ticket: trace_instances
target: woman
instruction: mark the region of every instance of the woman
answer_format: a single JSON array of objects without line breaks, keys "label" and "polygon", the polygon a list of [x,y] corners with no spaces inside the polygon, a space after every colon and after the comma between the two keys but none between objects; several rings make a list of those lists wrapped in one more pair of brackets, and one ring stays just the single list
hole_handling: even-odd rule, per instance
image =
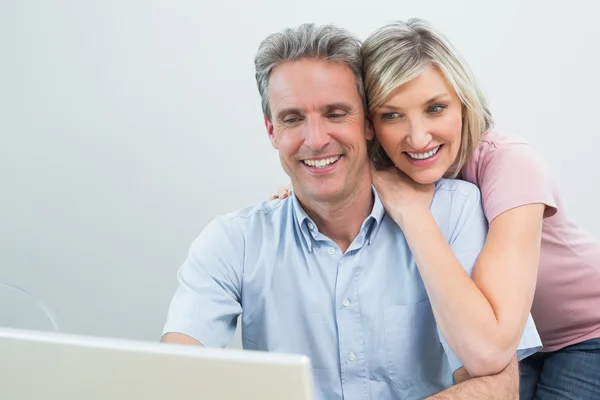
[{"label": "woman", "polygon": [[[363,44],[364,81],[369,105],[369,113],[377,137],[371,147],[373,182],[389,214],[404,231],[428,291],[437,322],[448,343],[471,375],[490,375],[502,370],[514,355],[530,311],[544,345],[544,350],[520,362],[522,399],[600,399],[600,243],[568,219],[549,168],[525,141],[517,137],[493,130],[493,120],[482,91],[472,73],[447,40],[422,20],[412,19],[407,22],[394,23],[377,30]],[[489,223],[488,238],[469,280],[439,230],[429,210],[434,183],[442,177],[464,179],[480,187],[484,210]]]}]

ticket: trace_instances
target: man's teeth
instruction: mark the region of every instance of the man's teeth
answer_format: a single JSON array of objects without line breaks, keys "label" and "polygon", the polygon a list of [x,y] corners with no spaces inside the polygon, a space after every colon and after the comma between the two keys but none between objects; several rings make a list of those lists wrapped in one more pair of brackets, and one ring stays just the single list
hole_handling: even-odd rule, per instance
[{"label": "man's teeth", "polygon": [[416,159],[426,159],[431,157],[437,153],[440,147],[441,146],[437,146],[437,147],[430,151],[425,153],[415,153],[407,152],[407,153],[411,158]]},{"label": "man's teeth", "polygon": [[337,161],[340,157],[341,156],[335,156],[337,157],[326,158],[328,159],[312,160],[304,160],[304,163],[309,166],[317,168],[323,168]]}]

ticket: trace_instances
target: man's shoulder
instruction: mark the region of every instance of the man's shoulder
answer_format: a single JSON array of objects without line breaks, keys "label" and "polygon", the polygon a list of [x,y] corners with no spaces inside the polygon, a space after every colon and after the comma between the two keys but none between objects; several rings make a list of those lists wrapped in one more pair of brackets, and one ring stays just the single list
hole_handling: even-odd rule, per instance
[{"label": "man's shoulder", "polygon": [[280,218],[281,214],[287,212],[291,204],[292,200],[289,197],[285,199],[278,199],[266,201],[251,205],[245,206],[234,211],[229,212],[222,215],[222,218],[226,220],[241,220],[258,219],[271,220]]},{"label": "man's shoulder", "polygon": [[[458,179],[443,179],[436,184],[436,192],[430,208],[435,219],[442,230],[444,235],[449,241],[456,233],[461,231],[467,221],[476,220],[481,220],[484,224],[485,218],[482,206],[480,189],[477,186],[469,182]],[[474,230],[474,236],[481,230]]]},{"label": "man's shoulder", "polygon": [[215,216],[203,227],[192,245],[194,249],[199,248],[222,248],[227,243],[235,248],[242,247],[250,241],[254,246],[264,242],[261,238],[280,234],[285,225],[290,219],[285,217],[291,212],[291,199],[265,201],[260,203],[243,207],[236,210]]},{"label": "man's shoulder", "polygon": [[474,211],[482,210],[481,201],[481,194],[479,188],[475,185],[469,182],[458,179],[442,179],[436,183],[436,191],[431,205],[431,209],[435,216],[440,221],[450,221],[452,223],[457,222],[467,215]]},{"label": "man's shoulder", "polygon": [[292,201],[290,197],[285,199],[280,199],[265,201],[255,204],[242,207],[236,210],[218,216],[214,218],[213,222],[225,229],[235,228],[245,231],[252,228],[267,225],[271,226],[280,224],[287,219],[283,217],[292,212]]},{"label": "man's shoulder", "polygon": [[470,182],[464,180],[458,179],[451,179],[441,178],[436,184],[436,196],[439,194],[449,194],[453,196],[453,197],[457,196],[462,198],[465,200],[471,198],[479,198],[480,194],[479,188],[474,184]]}]

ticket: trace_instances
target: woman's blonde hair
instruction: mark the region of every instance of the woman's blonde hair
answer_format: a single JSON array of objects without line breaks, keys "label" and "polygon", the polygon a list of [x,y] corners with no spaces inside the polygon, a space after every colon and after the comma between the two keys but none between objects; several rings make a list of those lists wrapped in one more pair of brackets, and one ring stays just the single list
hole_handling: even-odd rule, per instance
[{"label": "woman's blonde hair", "polygon": [[[363,61],[364,81],[369,110],[371,113],[378,108],[402,85],[419,76],[431,65],[437,66],[454,89],[463,105],[463,121],[460,146],[456,161],[447,173],[448,177],[455,178],[470,157],[480,137],[493,128],[493,121],[485,96],[474,75],[458,53],[444,36],[437,32],[424,20],[414,18],[404,22],[400,21],[389,24],[377,30],[363,43],[361,51]],[[377,168],[394,165],[376,138],[370,144],[370,155]]]}]

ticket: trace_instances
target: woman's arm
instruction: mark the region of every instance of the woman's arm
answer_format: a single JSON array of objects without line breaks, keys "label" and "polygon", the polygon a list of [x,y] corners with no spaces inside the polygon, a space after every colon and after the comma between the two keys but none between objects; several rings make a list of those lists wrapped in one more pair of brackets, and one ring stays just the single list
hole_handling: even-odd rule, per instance
[{"label": "woman's arm", "polygon": [[487,238],[470,276],[465,270],[472,266],[462,266],[455,255],[463,251],[455,243],[449,244],[442,235],[423,195],[426,186],[417,184],[385,171],[373,173],[373,181],[388,212],[403,230],[424,281],[439,328],[445,340],[472,377],[497,373],[505,367],[513,356],[525,329],[535,290],[541,246],[542,218],[555,214],[554,183],[550,170],[540,157],[526,144],[515,144],[490,151],[484,160],[479,160],[477,176],[485,215],[490,224]]},{"label": "woman's arm", "polygon": [[439,329],[447,342],[471,376],[482,376],[496,374],[503,370],[514,356],[526,323],[533,298],[538,269],[542,220],[545,205],[541,204],[528,204],[503,212],[491,222],[485,245],[478,258],[470,278],[456,258],[452,249],[440,231],[428,207],[412,207],[410,212],[390,213],[403,230],[425,284]]}]

